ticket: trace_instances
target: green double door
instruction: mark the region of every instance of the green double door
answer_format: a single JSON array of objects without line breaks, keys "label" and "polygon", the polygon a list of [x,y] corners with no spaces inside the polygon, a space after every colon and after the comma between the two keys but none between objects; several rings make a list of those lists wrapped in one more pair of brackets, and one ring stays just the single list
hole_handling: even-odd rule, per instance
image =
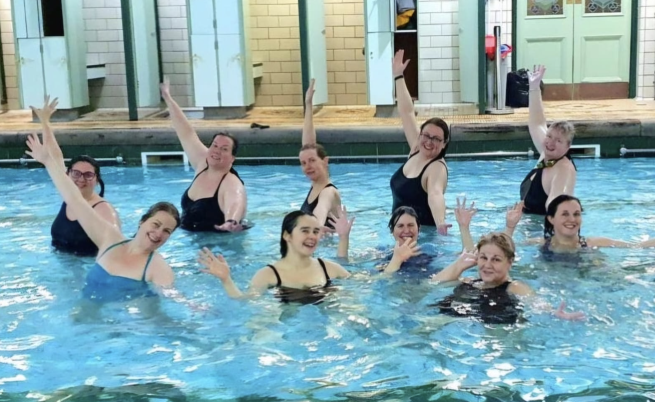
[{"label": "green double door", "polygon": [[545,79],[546,89],[543,98],[551,100],[592,99],[615,99],[628,97],[630,73],[630,50],[631,20],[632,0],[517,0],[516,20],[517,18],[516,52],[517,68],[530,68],[541,63],[547,67]]}]

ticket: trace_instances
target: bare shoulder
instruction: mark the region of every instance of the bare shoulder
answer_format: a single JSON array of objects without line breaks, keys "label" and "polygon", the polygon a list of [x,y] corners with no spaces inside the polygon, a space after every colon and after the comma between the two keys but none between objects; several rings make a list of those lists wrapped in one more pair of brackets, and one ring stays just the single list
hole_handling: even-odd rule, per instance
[{"label": "bare shoulder", "polygon": [[155,253],[148,267],[148,271],[146,275],[146,279],[151,282],[159,286],[166,287],[172,286],[174,282],[175,276],[173,271],[170,266],[159,253]]},{"label": "bare shoulder", "polygon": [[326,266],[326,269],[330,278],[346,278],[350,276],[350,274],[344,267],[337,263],[332,261],[327,260],[323,260]]},{"label": "bare shoulder", "polygon": [[277,285],[277,278],[273,270],[269,266],[265,266],[257,271],[253,277],[251,283],[254,288],[264,288],[271,287]]},{"label": "bare shoulder", "polygon": [[514,295],[521,296],[528,296],[533,294],[534,293],[532,289],[526,284],[522,282],[518,281],[512,281],[507,288],[507,292]]}]

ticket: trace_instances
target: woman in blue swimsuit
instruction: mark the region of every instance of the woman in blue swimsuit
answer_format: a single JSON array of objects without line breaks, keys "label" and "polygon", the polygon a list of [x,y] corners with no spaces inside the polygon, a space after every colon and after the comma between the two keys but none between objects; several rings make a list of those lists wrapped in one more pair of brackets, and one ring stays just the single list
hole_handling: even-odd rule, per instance
[{"label": "woman in blue swimsuit", "polygon": [[[112,205],[104,199],[104,184],[100,172],[100,165],[90,156],[83,155],[72,158],[66,170],[67,174],[79,190],[85,200],[95,211],[101,217],[120,230],[120,221],[116,212]],[[57,250],[84,256],[97,256],[98,249],[82,228],[77,219],[77,211],[63,202],[51,228],[52,244]],[[40,120],[44,136],[52,137],[54,134],[49,120],[56,109],[58,98],[50,102],[47,95],[43,108],[30,107]],[[95,188],[100,184],[100,192],[96,193]]]},{"label": "woman in blue swimsuit", "polygon": [[[322,301],[331,284],[331,279],[346,278],[351,275],[339,264],[318,258],[313,258],[313,254],[318,245],[322,226],[314,216],[301,211],[295,211],[286,215],[283,221],[280,240],[281,259],[274,263],[270,264],[256,272],[251,281],[247,295],[258,295],[270,288],[277,288],[276,296],[285,302],[316,303]],[[246,296],[232,280],[229,266],[221,255],[214,255],[209,249],[205,248],[200,252],[198,261],[207,268],[202,271],[213,275],[220,279],[228,295],[233,298],[240,298]]]},{"label": "woman in blue swimsuit", "polygon": [[156,250],[164,244],[179,224],[180,220],[178,211],[172,204],[163,202],[153,205],[141,219],[135,238],[127,239],[116,226],[112,225],[94,211],[71,180],[66,175],[63,162],[63,155],[53,135],[44,134],[42,145],[37,135],[33,134],[28,137],[27,144],[30,150],[26,152],[36,160],[44,164],[53,182],[67,204],[74,208],[79,222],[86,233],[100,250],[95,263],[88,275],[84,295],[91,299],[101,301],[123,300],[150,294],[148,282],[161,287],[171,287],[174,281],[174,275],[171,268]]}]

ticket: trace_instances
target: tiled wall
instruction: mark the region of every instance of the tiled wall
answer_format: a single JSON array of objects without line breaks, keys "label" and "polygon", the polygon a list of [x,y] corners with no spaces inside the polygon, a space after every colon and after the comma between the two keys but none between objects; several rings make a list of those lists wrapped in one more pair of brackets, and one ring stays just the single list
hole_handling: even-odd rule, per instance
[{"label": "tiled wall", "polygon": [[650,99],[655,99],[655,0],[641,0],[639,20],[639,32],[638,36],[639,44],[638,46],[639,52],[637,68],[637,98]]},{"label": "tiled wall", "polygon": [[[485,31],[487,35],[493,35],[495,26],[501,26],[501,43],[513,46],[512,41],[512,0],[488,0],[487,5],[487,11],[485,21],[486,30]],[[511,68],[511,54],[506,57],[508,69]]]},{"label": "tiled wall", "polygon": [[15,50],[13,32],[13,26],[11,8],[11,0],[0,0],[0,36],[2,43],[2,47],[5,75],[5,84],[7,88],[7,104],[3,105],[3,109],[19,109],[19,96],[17,80],[17,73],[15,57]]},{"label": "tiled wall", "polygon": [[[256,106],[279,106],[302,105],[303,99],[301,80],[299,28],[297,0],[250,0],[251,26],[251,47],[253,54],[253,62],[262,62],[264,75],[256,84]],[[362,52],[364,38],[363,0],[324,0],[325,14],[329,104],[344,105],[366,104],[366,68]]]}]

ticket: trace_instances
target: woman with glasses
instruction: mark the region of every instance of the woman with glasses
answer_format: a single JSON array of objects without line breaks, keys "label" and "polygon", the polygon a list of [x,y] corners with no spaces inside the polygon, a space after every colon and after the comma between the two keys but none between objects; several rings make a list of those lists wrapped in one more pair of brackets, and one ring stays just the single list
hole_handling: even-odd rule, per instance
[{"label": "woman with glasses", "polygon": [[444,195],[446,190],[448,178],[448,170],[444,158],[447,150],[450,137],[448,124],[440,118],[433,118],[426,121],[419,128],[416,121],[413,103],[402,74],[411,60],[403,61],[405,51],[399,50],[395,55],[392,68],[395,79],[397,101],[404,132],[410,148],[410,154],[408,159],[392,177],[390,183],[393,199],[393,211],[402,206],[412,207],[419,216],[419,221],[422,226],[436,226],[438,234],[447,234],[447,229],[451,226],[445,222],[445,213],[446,209]]},{"label": "woman with glasses", "polygon": [[[112,205],[103,198],[104,192],[104,183],[101,177],[99,164],[92,157],[85,155],[81,155],[72,159],[66,169],[67,175],[80,191],[84,199],[93,209],[96,213],[120,231],[120,222],[116,212]],[[52,244],[57,250],[87,256],[95,256],[98,252],[98,248],[85,232],[78,220],[78,215],[75,209],[63,202],[58,214],[53,223],[51,228]],[[44,136],[54,137],[50,123],[50,119],[56,108],[58,100],[49,101],[49,97],[46,97],[45,103],[42,109],[31,107],[41,122]],[[95,188],[100,184],[100,192],[96,193]]]}]

